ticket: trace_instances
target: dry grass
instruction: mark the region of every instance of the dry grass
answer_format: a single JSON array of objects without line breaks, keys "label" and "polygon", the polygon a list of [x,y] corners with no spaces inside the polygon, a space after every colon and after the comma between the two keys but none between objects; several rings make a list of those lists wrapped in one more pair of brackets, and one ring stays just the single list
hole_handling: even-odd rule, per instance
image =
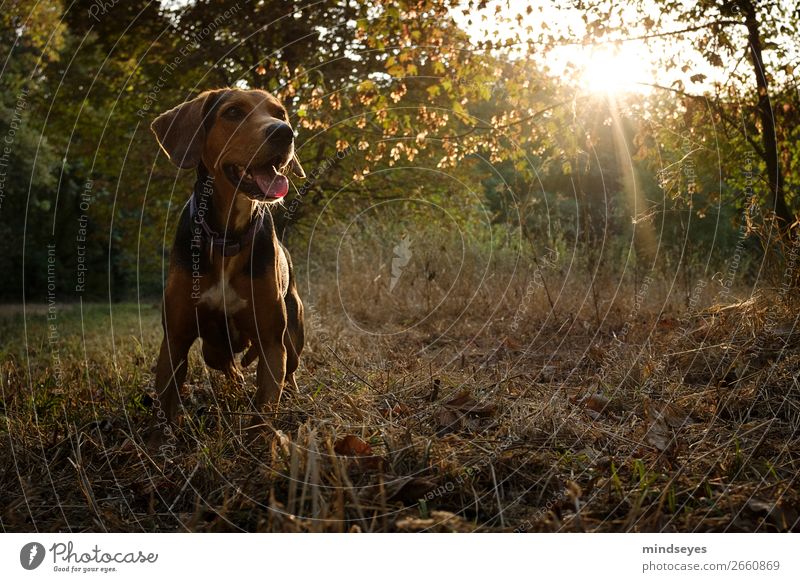
[{"label": "dry grass", "polygon": [[[686,313],[655,282],[638,308],[634,286],[604,284],[597,305],[585,284],[565,267],[542,266],[550,299],[534,277],[534,268],[503,257],[466,256],[461,267],[438,262],[433,252],[428,260],[411,261],[390,292],[386,257],[372,257],[381,280],[358,260],[323,279],[318,266],[300,270],[300,279],[318,282],[303,291],[309,305],[309,343],[299,375],[301,393],[287,396],[261,436],[243,435],[239,427],[248,420],[250,390],[238,391],[201,366],[193,352],[176,455],[166,458],[140,445],[150,418],[148,391],[160,330],[155,305],[59,306],[56,342],[49,343],[46,312],[34,310],[23,328],[21,315],[6,308],[0,316],[2,346],[2,526],[5,531],[605,531],[782,531],[798,529],[800,454],[800,340],[796,306],[765,291],[745,301]],[[698,305],[714,303],[707,289]]]}]

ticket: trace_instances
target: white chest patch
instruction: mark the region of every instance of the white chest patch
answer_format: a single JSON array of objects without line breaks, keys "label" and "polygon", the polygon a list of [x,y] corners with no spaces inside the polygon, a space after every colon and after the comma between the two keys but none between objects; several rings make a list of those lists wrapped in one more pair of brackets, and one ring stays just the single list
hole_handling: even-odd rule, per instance
[{"label": "white chest patch", "polygon": [[223,274],[219,282],[215,286],[210,288],[203,293],[200,298],[199,303],[223,312],[229,316],[234,314],[247,306],[247,301],[238,295],[231,285],[229,284],[227,274]]},{"label": "white chest patch", "polygon": [[[232,259],[226,261],[226,265],[217,284],[207,290],[200,296],[199,303],[224,313],[228,317],[244,309],[248,304],[247,300],[239,296],[230,283],[231,272],[237,267],[237,261]],[[233,227],[240,230],[244,229],[251,220],[254,210],[254,202],[246,196],[239,193],[234,200]]]}]

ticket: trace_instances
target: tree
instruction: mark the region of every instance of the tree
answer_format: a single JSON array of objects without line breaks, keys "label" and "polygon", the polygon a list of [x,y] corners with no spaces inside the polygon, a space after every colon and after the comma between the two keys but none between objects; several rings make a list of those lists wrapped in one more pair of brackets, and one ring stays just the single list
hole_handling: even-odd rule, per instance
[{"label": "tree", "polygon": [[[733,128],[742,134],[764,163],[766,171],[766,204],[785,227],[791,227],[795,219],[791,205],[797,205],[797,199],[787,199],[784,160],[795,144],[778,141],[778,129],[784,109],[774,98],[780,93],[780,83],[789,84],[792,67],[790,47],[798,43],[795,8],[789,2],[749,0],[703,0],[687,4],[678,0],[661,0],[655,3],[638,0],[635,4],[639,13],[638,23],[643,21],[647,30],[643,34],[631,33],[627,26],[615,27],[608,24],[621,9],[612,3],[602,2],[585,8],[590,16],[586,27],[591,33],[590,42],[641,40],[651,42],[662,42],[666,39],[689,43],[725,80],[713,83],[711,93],[694,94],[685,90],[686,82],[703,83],[707,75],[693,70],[691,63],[679,61],[675,53],[666,55],[663,64],[668,69],[676,72],[674,83],[669,89],[690,99],[701,100],[712,99],[718,115]],[[738,117],[728,116],[730,103],[740,98],[752,104],[750,112]],[[745,74],[739,70],[738,63],[745,58],[750,61],[750,73]],[[753,140],[752,135],[759,135],[760,141]]]}]

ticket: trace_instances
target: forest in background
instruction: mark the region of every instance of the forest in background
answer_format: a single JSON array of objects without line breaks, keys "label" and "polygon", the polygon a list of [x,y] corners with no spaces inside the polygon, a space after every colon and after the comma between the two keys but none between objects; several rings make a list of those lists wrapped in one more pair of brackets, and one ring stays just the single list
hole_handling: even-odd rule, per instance
[{"label": "forest in background", "polygon": [[[403,236],[419,242],[458,230],[459,237],[444,246],[451,255],[463,244],[535,258],[556,252],[563,268],[584,270],[589,281],[597,273],[638,285],[646,273],[676,281],[688,298],[697,279],[716,280],[721,292],[758,281],[779,284],[787,264],[800,183],[797,9],[787,2],[702,0],[689,7],[673,1],[593,2],[523,4],[436,0],[398,3],[197,1],[176,3],[141,0],[118,2],[44,0],[36,3],[11,2],[0,17],[3,57],[0,132],[4,138],[0,223],[4,244],[0,296],[5,302],[92,299],[158,298],[176,216],[189,194],[194,176],[171,167],[148,130],[154,116],[210,87],[229,86],[266,88],[285,102],[298,135],[299,154],[309,176],[274,214],[280,232],[297,254],[320,260],[355,220],[361,249],[371,237],[392,241],[387,255]],[[652,42],[664,48],[648,91],[608,93],[581,83],[580,70],[550,63],[547,55],[561,47],[623,47],[632,42],[642,51]],[[579,9],[581,19],[566,18]]]}]

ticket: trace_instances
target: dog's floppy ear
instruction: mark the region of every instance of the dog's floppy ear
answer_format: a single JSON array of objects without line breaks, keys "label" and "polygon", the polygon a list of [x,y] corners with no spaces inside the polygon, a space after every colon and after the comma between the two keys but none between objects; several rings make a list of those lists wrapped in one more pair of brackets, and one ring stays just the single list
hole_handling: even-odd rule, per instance
[{"label": "dog's floppy ear", "polygon": [[207,91],[193,99],[164,112],[153,121],[151,128],[162,148],[174,164],[183,169],[196,167],[200,162],[206,135],[204,115],[209,111],[206,105],[209,99],[220,91]]},{"label": "dog's floppy ear", "polygon": [[300,163],[299,158],[296,153],[294,153],[290,162],[290,167],[294,175],[300,178],[306,178],[306,175]]}]

